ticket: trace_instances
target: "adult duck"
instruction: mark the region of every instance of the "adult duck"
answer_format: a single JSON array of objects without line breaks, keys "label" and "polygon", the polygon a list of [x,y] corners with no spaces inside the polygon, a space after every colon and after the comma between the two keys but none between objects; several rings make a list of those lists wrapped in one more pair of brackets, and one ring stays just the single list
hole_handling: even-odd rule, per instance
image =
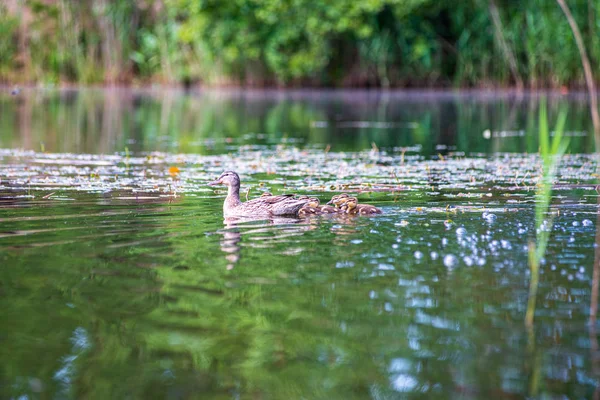
[{"label": "adult duck", "polygon": [[240,186],[240,179],[238,174],[233,171],[225,171],[220,175],[218,179],[207,184],[211,186],[220,185],[226,185],[228,188],[228,193],[223,205],[223,211],[224,217],[251,217],[268,218],[276,216],[297,216],[300,209],[311,201],[309,197],[302,198],[298,198],[293,195],[280,195],[262,196],[258,198],[244,202],[241,201],[239,196]]}]

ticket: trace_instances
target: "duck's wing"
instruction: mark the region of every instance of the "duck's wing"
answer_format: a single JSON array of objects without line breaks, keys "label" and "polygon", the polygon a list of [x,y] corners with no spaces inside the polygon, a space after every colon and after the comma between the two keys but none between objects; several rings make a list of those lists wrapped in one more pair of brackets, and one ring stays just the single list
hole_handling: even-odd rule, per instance
[{"label": "duck's wing", "polygon": [[299,210],[309,202],[305,199],[301,200],[293,199],[293,198],[286,201],[279,202],[271,205],[271,211],[272,215],[297,215]]},{"label": "duck's wing", "polygon": [[292,194],[283,194],[285,195],[267,196],[260,197],[243,203],[239,207],[245,210],[251,211],[255,213],[260,213],[264,212],[274,216],[297,215],[299,210],[304,206],[315,200],[306,196],[299,198]]},{"label": "duck's wing", "polygon": [[244,204],[252,205],[263,204],[274,204],[291,199],[295,199],[293,194],[283,194],[285,195],[265,196],[261,196],[261,197],[244,202]]}]

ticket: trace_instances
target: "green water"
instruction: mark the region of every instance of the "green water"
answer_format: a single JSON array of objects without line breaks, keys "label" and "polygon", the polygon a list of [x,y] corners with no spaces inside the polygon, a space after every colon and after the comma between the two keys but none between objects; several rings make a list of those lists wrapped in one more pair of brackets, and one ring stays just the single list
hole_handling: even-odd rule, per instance
[{"label": "green water", "polygon": [[[456,130],[458,136],[447,138],[445,126],[465,120],[463,101],[471,112],[501,121],[511,98],[427,97],[427,105],[403,97],[381,114],[373,114],[373,102],[331,95],[250,95],[240,103],[239,97],[172,94],[175,106],[167,110],[157,94],[103,93],[30,93],[26,98],[2,98],[2,123],[14,128],[2,130],[0,146],[0,398],[180,399],[221,398],[226,399],[591,398],[599,392],[598,324],[589,315],[598,302],[593,293],[598,221],[597,158],[590,154],[568,154],[560,170],[548,219],[555,223],[542,267],[533,329],[524,325],[529,290],[528,243],[535,240],[534,209],[539,159],[524,153],[535,136],[493,135],[505,128],[482,124]],[[344,190],[383,209],[383,216],[223,222],[221,210],[224,192],[204,185],[225,169],[236,169],[243,178],[242,196],[256,197],[264,190],[316,194],[323,202]],[[420,138],[380,124],[361,129],[332,127],[338,107],[347,120],[398,123],[401,113],[418,119],[430,109],[431,128]],[[568,130],[578,132],[588,125],[579,99],[557,99],[571,107]],[[593,139],[577,132],[572,137],[576,153],[584,153]],[[312,113],[323,112],[328,129],[311,127]],[[516,121],[526,121],[537,100],[531,107],[515,107]],[[34,101],[28,120],[18,111],[24,101]],[[447,110],[448,104],[456,111],[441,121],[434,110]],[[131,110],[121,107],[122,98],[136,97]],[[121,110],[109,118],[105,105]],[[495,152],[510,147],[520,152],[508,154]],[[481,136],[484,129],[491,129],[491,139]],[[81,97],[94,104],[89,112]],[[364,104],[351,110],[343,104]]]},{"label": "green water", "polygon": [[[349,91],[333,92],[291,91],[212,91],[187,93],[175,90],[108,90],[90,89],[61,91],[25,89],[17,96],[11,96],[9,89],[0,90],[0,148],[23,148],[27,150],[97,154],[129,151],[211,154],[227,152],[241,145],[271,145],[286,142],[299,146],[330,145],[333,152],[369,149],[374,143],[381,148],[417,146],[424,155],[444,154],[448,147],[467,152],[537,152],[538,102],[542,94],[519,95],[500,92],[403,92]],[[550,93],[548,97],[549,115],[553,121],[561,107],[568,109],[567,131],[571,133],[571,148],[573,152],[591,152],[594,148],[593,132],[587,100],[580,94],[562,95]],[[484,131],[489,131],[490,139],[484,139]]]}]

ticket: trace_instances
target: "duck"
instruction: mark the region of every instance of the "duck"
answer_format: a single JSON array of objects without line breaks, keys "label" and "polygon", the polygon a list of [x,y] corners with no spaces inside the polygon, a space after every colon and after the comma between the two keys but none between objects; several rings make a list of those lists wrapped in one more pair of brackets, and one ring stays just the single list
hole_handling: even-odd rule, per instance
[{"label": "duck", "polygon": [[338,213],[341,211],[335,207],[326,204],[325,205],[321,205],[320,204],[319,209],[322,214],[333,214]]},{"label": "duck", "polygon": [[380,214],[382,213],[381,209],[371,205],[367,204],[359,204],[357,198],[349,195],[343,192],[342,194],[334,196],[332,198],[328,204],[331,203],[343,213],[353,215],[369,215]]},{"label": "duck", "polygon": [[341,205],[345,203],[350,197],[347,193],[341,193],[343,194],[333,196],[331,200],[326,204],[331,205],[332,203],[333,207],[340,209]]},{"label": "duck", "polygon": [[357,204],[355,210],[356,210],[356,214],[363,215],[370,215],[381,214],[382,210],[372,205],[366,204]]},{"label": "duck", "polygon": [[339,209],[340,209],[342,213],[349,214],[353,215],[356,214],[356,208],[358,204],[356,197],[347,197],[342,199],[342,200],[338,202]]},{"label": "duck", "polygon": [[341,211],[336,208],[329,205],[320,205],[319,199],[315,197],[311,197],[309,202],[299,210],[298,216],[303,217],[318,215],[339,213]]},{"label": "duck", "polygon": [[224,217],[264,217],[268,218],[278,216],[297,216],[300,209],[312,200],[307,196],[299,198],[292,194],[263,196],[244,202],[241,201],[239,196],[240,186],[240,177],[235,171],[225,171],[215,180],[208,183],[209,186],[226,185],[228,189],[228,192],[223,205],[223,211]]},{"label": "duck", "polygon": [[383,212],[378,208],[368,204],[359,204],[355,197],[349,197],[341,207],[342,211],[347,214],[356,215],[371,215],[380,214]]},{"label": "duck", "polygon": [[304,218],[313,215],[319,215],[320,213],[319,209],[320,203],[319,199],[315,198],[310,198],[307,196],[301,196],[301,198],[303,197],[307,197],[309,201],[302,207],[300,209],[298,213],[298,216]]}]

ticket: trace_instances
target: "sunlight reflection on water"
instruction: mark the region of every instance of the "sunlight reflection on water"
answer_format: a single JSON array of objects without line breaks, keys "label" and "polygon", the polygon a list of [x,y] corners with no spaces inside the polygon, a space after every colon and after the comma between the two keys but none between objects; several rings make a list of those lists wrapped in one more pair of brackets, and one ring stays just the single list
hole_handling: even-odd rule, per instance
[{"label": "sunlight reflection on water", "polygon": [[[118,149],[107,155],[0,149],[0,312],[5,350],[0,356],[7,372],[1,377],[2,397],[11,398],[47,391],[51,397],[67,397],[76,392],[97,399],[109,393],[170,397],[191,392],[223,397],[300,398],[389,398],[400,395],[456,397],[527,397],[534,377],[547,397],[591,398],[600,383],[595,325],[590,325],[598,208],[596,157],[584,154],[567,155],[556,179],[557,195],[551,204],[552,236],[541,268],[535,331],[526,331],[523,321],[529,291],[528,244],[534,237],[534,192],[539,180],[539,159],[530,153],[477,153],[445,151],[440,155],[415,147],[364,143],[360,149],[327,150],[324,143],[303,147],[303,142],[266,135],[270,143],[244,143],[263,139],[246,131],[228,140],[221,136],[205,140],[228,145],[209,155]],[[205,185],[227,167],[242,173],[243,197],[254,198],[265,192],[315,194],[323,203],[342,191],[357,194],[360,200],[382,208],[383,215],[371,217],[331,216],[302,219],[222,220],[223,193]],[[397,126],[360,124],[343,129],[390,129]],[[320,131],[337,123],[311,115],[311,120],[329,122]]]}]

